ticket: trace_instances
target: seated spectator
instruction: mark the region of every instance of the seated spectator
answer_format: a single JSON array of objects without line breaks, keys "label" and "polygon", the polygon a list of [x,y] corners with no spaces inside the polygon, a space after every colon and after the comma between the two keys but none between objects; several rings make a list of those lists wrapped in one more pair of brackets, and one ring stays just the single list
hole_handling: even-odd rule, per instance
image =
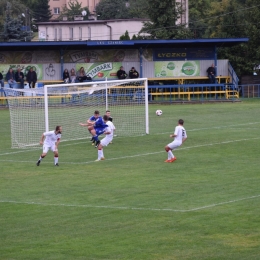
[{"label": "seated spectator", "polygon": [[34,72],[33,67],[31,67],[27,74],[26,79],[29,84],[29,88],[35,88],[35,84],[37,81],[37,75],[35,71]]},{"label": "seated spectator", "polygon": [[212,64],[207,70],[208,78],[209,76],[210,83],[215,83],[215,80],[216,72],[214,64]]},{"label": "seated spectator", "polygon": [[63,79],[64,83],[70,83],[70,76],[68,70],[69,69],[65,69],[63,73]]},{"label": "seated spectator", "polygon": [[4,88],[4,81],[2,73],[0,71],[0,80],[1,88]]},{"label": "seated spectator", "polygon": [[70,72],[70,77],[71,83],[75,83],[76,81],[76,73],[74,68],[72,68]]},{"label": "seated spectator", "polygon": [[83,82],[87,80],[91,80],[91,77],[87,76],[85,72],[83,67],[82,66],[78,72],[77,71],[77,75],[76,79],[80,82]]},{"label": "seated spectator", "polygon": [[15,81],[15,75],[12,68],[10,68],[6,75],[6,80],[8,83],[11,89],[12,87],[13,89],[13,84],[14,84],[18,83]]},{"label": "seated spectator", "polygon": [[117,70],[117,75],[118,79],[122,80],[120,79],[126,79],[127,77],[127,75],[125,71],[124,72],[124,68],[122,65],[118,71]]},{"label": "seated spectator", "polygon": [[139,78],[139,74],[136,70],[135,67],[132,67],[130,71],[129,72],[129,78],[132,79]]},{"label": "seated spectator", "polygon": [[18,68],[15,74],[15,78],[16,82],[20,82],[20,88],[23,89],[24,89],[24,73],[20,70],[22,69]]}]

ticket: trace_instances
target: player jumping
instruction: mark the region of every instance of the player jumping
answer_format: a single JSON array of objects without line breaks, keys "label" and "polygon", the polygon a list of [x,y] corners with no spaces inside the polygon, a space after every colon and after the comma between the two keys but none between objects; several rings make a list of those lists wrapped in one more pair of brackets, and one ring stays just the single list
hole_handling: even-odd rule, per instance
[{"label": "player jumping", "polygon": [[82,126],[87,126],[88,129],[92,136],[92,137],[91,141],[95,142],[95,147],[98,147],[99,143],[100,145],[100,141],[98,138],[99,135],[104,133],[105,129],[107,126],[104,122],[101,116],[100,115],[99,111],[95,110],[97,111],[94,111],[94,115],[92,116],[88,119],[86,124],[82,123],[79,124]]}]

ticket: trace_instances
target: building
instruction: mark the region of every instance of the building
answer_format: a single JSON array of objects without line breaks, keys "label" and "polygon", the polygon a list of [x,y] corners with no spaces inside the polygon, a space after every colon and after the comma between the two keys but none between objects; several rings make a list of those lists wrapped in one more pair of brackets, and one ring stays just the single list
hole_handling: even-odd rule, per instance
[{"label": "building", "polygon": [[40,41],[75,41],[98,40],[119,40],[121,35],[125,34],[126,30],[127,30],[131,39],[135,33],[136,36],[143,26],[143,22],[148,20],[146,19],[115,19],[113,20],[90,20],[82,21],[84,20],[68,21],[60,21],[42,22],[37,24],[38,28],[38,35]]},{"label": "building", "polygon": [[[52,12],[52,20],[54,20],[58,18],[62,10],[65,5],[68,6],[68,3],[71,2],[75,1],[76,2],[75,0],[50,0],[49,3],[50,8]],[[90,13],[93,13],[97,4],[98,4],[100,0],[78,0],[78,2],[82,4],[80,5],[83,7],[88,7]]]}]

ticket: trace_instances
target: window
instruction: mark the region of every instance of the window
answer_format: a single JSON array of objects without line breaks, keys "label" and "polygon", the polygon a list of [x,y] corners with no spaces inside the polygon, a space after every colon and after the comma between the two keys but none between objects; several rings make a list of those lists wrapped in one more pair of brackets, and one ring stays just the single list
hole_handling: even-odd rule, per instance
[{"label": "window", "polygon": [[56,14],[60,14],[60,8],[56,7],[58,8],[54,8],[53,10],[55,15]]},{"label": "window", "polygon": [[79,27],[79,40],[82,40],[82,27]]},{"label": "window", "polygon": [[59,41],[62,41],[62,30],[63,29],[59,28]]},{"label": "window", "polygon": [[54,41],[57,41],[57,28],[54,28]]},{"label": "window", "polygon": [[70,27],[69,30],[69,40],[73,40],[73,28]]}]

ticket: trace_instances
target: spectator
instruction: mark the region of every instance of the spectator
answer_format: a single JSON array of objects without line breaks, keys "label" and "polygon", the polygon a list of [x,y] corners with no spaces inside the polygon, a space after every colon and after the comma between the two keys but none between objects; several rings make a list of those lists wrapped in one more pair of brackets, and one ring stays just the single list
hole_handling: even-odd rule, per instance
[{"label": "spectator", "polygon": [[132,67],[130,71],[129,72],[129,78],[132,79],[139,78],[139,74],[136,70],[135,67]]},{"label": "spectator", "polygon": [[63,79],[64,83],[70,83],[70,76],[68,70],[69,69],[65,69],[63,73]]},{"label": "spectator", "polygon": [[[37,75],[35,71],[34,72],[33,67],[31,67],[27,74],[26,79],[27,80],[29,84],[29,88],[35,88],[35,84],[37,81]],[[32,82],[32,87],[31,85]]]},{"label": "spectator", "polygon": [[123,66],[122,65],[118,71],[117,70],[117,75],[118,79],[122,80],[120,79],[126,79],[127,77],[127,75],[125,71]]},{"label": "spectator", "polygon": [[213,83],[214,85],[215,81],[216,72],[215,67],[213,63],[207,70],[208,78],[209,76],[210,83]]},{"label": "spectator", "polygon": [[12,87],[13,89],[13,84],[16,84],[15,77],[15,75],[12,68],[10,68],[6,75],[6,80],[8,83],[11,89]]},{"label": "spectator", "polygon": [[70,72],[70,77],[71,83],[75,83],[76,81],[76,73],[74,68],[72,68]]},{"label": "spectator", "polygon": [[2,73],[0,71],[0,82],[1,88],[4,88],[4,81]]},{"label": "spectator", "polygon": [[20,88],[23,89],[24,89],[24,73],[20,70],[22,69],[18,68],[16,73],[15,74],[15,78],[16,82],[20,82]]},{"label": "spectator", "polygon": [[79,71],[77,73],[77,80],[80,82],[84,82],[86,80],[91,80],[91,77],[87,76],[85,72],[83,67],[81,67]]}]

